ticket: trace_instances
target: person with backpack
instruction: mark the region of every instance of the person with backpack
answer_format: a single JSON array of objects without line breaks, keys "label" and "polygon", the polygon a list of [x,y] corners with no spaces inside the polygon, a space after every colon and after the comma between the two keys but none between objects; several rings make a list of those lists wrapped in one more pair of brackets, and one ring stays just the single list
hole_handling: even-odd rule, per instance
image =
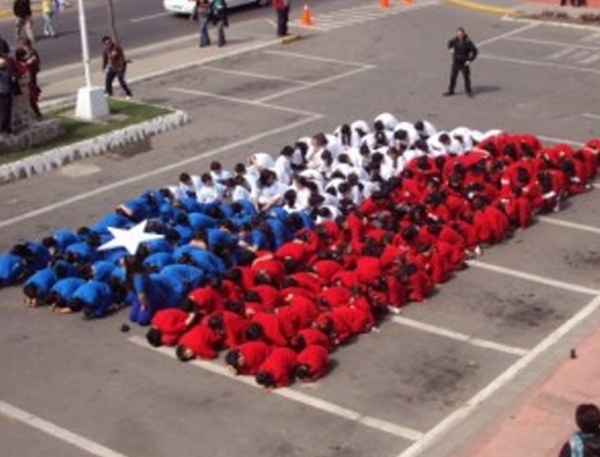
[{"label": "person with backpack", "polygon": [[572,435],[569,441],[564,444],[559,454],[559,457],[600,457],[600,410],[595,404],[581,404],[577,406],[575,413],[575,421],[579,430]]},{"label": "person with backpack", "polygon": [[218,27],[218,46],[222,48],[226,43],[224,28],[229,26],[228,19],[228,7],[225,0],[196,0],[196,4],[191,18],[199,23],[199,46],[204,47],[211,44],[211,40],[208,31],[208,27],[211,23]]}]

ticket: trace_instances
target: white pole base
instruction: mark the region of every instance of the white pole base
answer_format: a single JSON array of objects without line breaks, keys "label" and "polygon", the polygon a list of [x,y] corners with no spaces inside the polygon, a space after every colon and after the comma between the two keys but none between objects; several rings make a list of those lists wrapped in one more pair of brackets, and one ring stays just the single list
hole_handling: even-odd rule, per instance
[{"label": "white pole base", "polygon": [[76,117],[85,120],[94,120],[108,115],[109,113],[108,105],[104,95],[103,89],[99,87],[84,87],[79,89],[77,99],[75,114]]}]

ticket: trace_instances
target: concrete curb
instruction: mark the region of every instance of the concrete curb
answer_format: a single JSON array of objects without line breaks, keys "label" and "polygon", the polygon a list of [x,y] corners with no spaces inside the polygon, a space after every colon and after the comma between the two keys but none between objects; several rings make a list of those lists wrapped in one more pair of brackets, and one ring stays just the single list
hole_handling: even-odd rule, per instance
[{"label": "concrete curb", "polygon": [[66,146],[49,150],[43,153],[25,158],[21,160],[0,166],[0,185],[21,179],[25,179],[38,174],[64,166],[80,159],[98,155],[114,149],[138,142],[157,134],[172,130],[188,122],[189,118],[187,112],[176,110],[171,113],[142,123],[133,125],[92,138]]},{"label": "concrete curb", "polygon": [[596,32],[600,29],[600,25],[589,25],[547,20],[543,20],[524,17],[518,15],[512,14],[502,16],[502,20],[506,21],[522,23],[543,24],[557,27],[570,28],[582,30],[591,30]]},{"label": "concrete curb", "polygon": [[517,11],[513,9],[488,5],[480,3],[467,0],[445,0],[445,2],[453,5],[462,7],[474,10],[495,14],[508,15],[516,13]]}]

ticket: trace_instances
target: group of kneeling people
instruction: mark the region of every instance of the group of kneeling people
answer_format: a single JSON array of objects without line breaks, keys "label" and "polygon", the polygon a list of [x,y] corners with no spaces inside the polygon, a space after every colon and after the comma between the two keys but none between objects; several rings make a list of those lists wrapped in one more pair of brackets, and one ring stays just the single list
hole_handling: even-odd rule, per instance
[{"label": "group of kneeling people", "polygon": [[[426,124],[404,127],[387,115],[375,122],[373,133],[365,123],[342,126],[335,135],[317,134],[302,147],[283,148],[281,160],[274,161],[255,155],[248,170],[242,170],[238,179],[224,178],[240,196],[225,204],[216,185],[222,170],[195,186],[188,174],[176,189],[145,192],[140,198],[124,202],[116,212],[76,234],[60,230],[41,243],[31,242],[0,257],[0,285],[7,285],[29,275],[23,289],[29,301],[51,304],[60,312],[84,311],[87,317],[101,317],[124,305],[130,305],[130,320],[150,326],[147,336],[149,344],[174,346],[179,360],[216,358],[220,350],[228,349],[224,361],[238,374],[255,375],[258,383],[266,387],[288,386],[295,378],[314,381],[327,373],[331,350],[371,330],[381,318],[410,302],[422,302],[457,271],[467,267],[466,259],[486,246],[501,242],[516,229],[529,226],[537,212],[558,210],[565,198],[588,190],[598,171],[599,140],[593,140],[577,151],[565,144],[545,148],[533,135],[512,135],[500,132],[479,136],[464,130],[439,134]],[[109,227],[128,227],[148,219],[148,229],[165,237],[145,244],[134,257],[122,250],[98,251],[96,247],[110,239]],[[285,186],[303,198],[282,207]],[[245,184],[253,171],[259,178]],[[268,170],[272,180],[259,179]],[[21,268],[21,276],[14,276],[15,267]]]}]

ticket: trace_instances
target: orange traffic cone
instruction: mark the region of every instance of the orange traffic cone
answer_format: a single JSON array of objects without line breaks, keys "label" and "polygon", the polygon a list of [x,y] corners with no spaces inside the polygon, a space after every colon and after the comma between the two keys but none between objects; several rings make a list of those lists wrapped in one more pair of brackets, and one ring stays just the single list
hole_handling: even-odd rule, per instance
[{"label": "orange traffic cone", "polygon": [[402,3],[405,5],[411,5],[413,2],[413,0],[402,0]]},{"label": "orange traffic cone", "polygon": [[389,8],[391,7],[390,2],[390,0],[379,0],[379,4],[380,8],[385,9]]},{"label": "orange traffic cone", "polygon": [[301,25],[308,26],[314,25],[313,24],[313,22],[311,14],[307,3],[305,3],[301,14],[300,21]]}]

